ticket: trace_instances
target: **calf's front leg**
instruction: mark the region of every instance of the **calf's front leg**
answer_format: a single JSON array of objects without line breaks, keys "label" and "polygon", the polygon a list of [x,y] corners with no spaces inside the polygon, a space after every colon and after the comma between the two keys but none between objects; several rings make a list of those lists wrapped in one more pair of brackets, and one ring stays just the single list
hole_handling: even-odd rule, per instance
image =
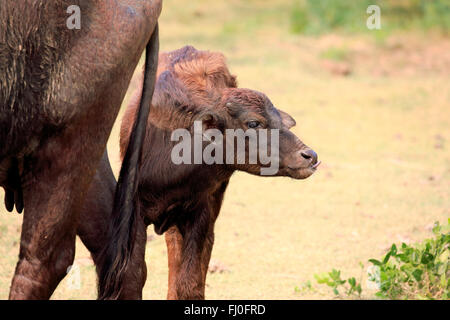
[{"label": "calf's front leg", "polygon": [[204,209],[196,218],[181,225],[171,227],[165,234],[165,238],[168,252],[169,274],[169,286],[167,299],[174,300],[197,300],[205,298],[205,281],[214,240],[214,234],[213,232],[214,224],[207,209]]}]

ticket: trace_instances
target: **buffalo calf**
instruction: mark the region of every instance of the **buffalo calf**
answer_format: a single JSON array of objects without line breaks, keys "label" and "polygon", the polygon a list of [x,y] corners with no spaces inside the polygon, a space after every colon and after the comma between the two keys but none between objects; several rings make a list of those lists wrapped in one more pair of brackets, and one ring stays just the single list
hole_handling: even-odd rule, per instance
[{"label": "buffalo calf", "polygon": [[[146,226],[153,225],[157,234],[165,234],[169,259],[169,299],[204,299],[205,281],[214,240],[214,226],[230,179],[234,171],[238,170],[261,176],[272,165],[260,158],[262,149],[267,154],[275,154],[276,170],[267,175],[286,176],[302,180],[313,174],[319,164],[316,153],[308,147],[289,129],[296,124],[294,119],[274,106],[266,95],[257,91],[237,87],[236,77],[231,75],[221,54],[197,50],[190,46],[160,55],[155,89],[139,169],[138,196],[139,212],[127,232],[132,235],[106,232],[111,221],[116,218],[109,216],[115,181],[105,153],[90,190],[78,231],[81,238],[91,252],[96,264],[101,268],[103,261],[98,253],[105,243],[116,243],[122,236],[132,240],[127,254],[128,260],[120,285],[121,290],[120,299],[140,299],[146,276],[145,256]],[[129,136],[135,120],[140,95],[139,91],[126,111],[122,123],[120,135],[120,149],[123,156],[129,142]],[[198,161],[198,152],[202,157],[212,145],[203,136],[208,132],[213,133],[215,139],[221,138],[220,144],[216,139],[215,151],[209,153],[214,159]],[[228,135],[229,131],[245,133],[252,131],[256,138],[253,148],[251,135],[244,136],[240,152],[234,140],[240,135]],[[187,147],[182,152],[191,150],[193,154],[183,155],[185,161],[179,162],[178,153],[173,150],[180,147],[180,140],[173,136],[183,137]],[[251,154],[256,146],[257,156],[250,162]],[[196,130],[201,128],[200,139]]]}]

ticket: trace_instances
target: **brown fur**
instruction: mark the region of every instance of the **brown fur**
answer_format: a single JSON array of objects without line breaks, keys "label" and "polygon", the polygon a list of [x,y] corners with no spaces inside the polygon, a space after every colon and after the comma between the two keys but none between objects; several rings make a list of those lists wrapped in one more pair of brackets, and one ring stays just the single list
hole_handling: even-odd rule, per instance
[{"label": "brown fur", "polygon": [[[280,150],[281,166],[277,175],[284,175],[302,179],[313,173],[317,157],[305,158],[301,152],[311,152],[289,129],[295,122],[290,116],[276,109],[264,94],[248,89],[237,88],[236,78],[230,74],[221,54],[195,50],[192,46],[160,55],[158,77],[150,115],[148,119],[148,128],[143,147],[143,156],[140,166],[141,173],[139,179],[138,200],[140,204],[139,230],[135,240],[133,253],[126,271],[126,279],[123,283],[123,293],[119,298],[130,299],[141,298],[145,277],[145,227],[152,224],[159,235],[165,233],[169,258],[169,299],[204,299],[205,281],[214,238],[214,224],[219,213],[230,177],[235,170],[242,170],[257,175],[262,165],[220,165],[192,164],[174,165],[170,159],[171,150],[175,143],[170,140],[171,132],[178,127],[192,129],[193,120],[203,119],[207,126],[223,130],[227,128],[245,128],[247,119],[259,119],[263,128],[280,130]],[[89,222],[102,220],[97,216],[108,217],[108,203],[98,204],[113,187],[105,188],[100,184],[107,180],[113,185],[112,173],[105,177],[103,172],[109,165],[105,156],[89,192],[84,217],[78,231],[84,243],[91,249],[103,241],[115,241],[111,239],[96,238],[94,234],[105,228],[99,225],[91,226]],[[128,138],[135,116],[138,99],[134,98],[124,115],[120,136],[120,145],[122,157],[128,143]],[[94,260],[99,263],[94,250]],[[100,210],[103,204],[107,210]]]}]

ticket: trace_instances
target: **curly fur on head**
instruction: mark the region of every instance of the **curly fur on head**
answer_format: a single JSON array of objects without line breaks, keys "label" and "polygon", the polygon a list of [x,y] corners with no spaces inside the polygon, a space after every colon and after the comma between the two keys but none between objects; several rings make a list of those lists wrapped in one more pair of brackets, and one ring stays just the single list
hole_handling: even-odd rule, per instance
[{"label": "curly fur on head", "polygon": [[[170,130],[177,128],[188,128],[194,120],[214,107],[222,100],[224,90],[237,87],[236,76],[232,75],[227,67],[225,58],[222,53],[198,50],[191,46],[186,46],[177,50],[160,54],[157,75],[157,81],[152,102],[152,107],[148,123],[160,128]],[[122,156],[127,147],[130,131],[139,103],[142,89],[141,85],[133,96],[124,116],[121,128],[120,141],[120,147]]]}]

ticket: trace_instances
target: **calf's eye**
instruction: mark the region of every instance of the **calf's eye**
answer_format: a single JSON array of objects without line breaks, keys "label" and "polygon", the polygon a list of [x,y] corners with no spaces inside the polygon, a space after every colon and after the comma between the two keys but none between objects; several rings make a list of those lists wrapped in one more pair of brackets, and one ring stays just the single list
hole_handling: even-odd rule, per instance
[{"label": "calf's eye", "polygon": [[260,126],[260,122],[255,120],[254,120],[247,122],[248,129],[249,128],[258,128]]}]

